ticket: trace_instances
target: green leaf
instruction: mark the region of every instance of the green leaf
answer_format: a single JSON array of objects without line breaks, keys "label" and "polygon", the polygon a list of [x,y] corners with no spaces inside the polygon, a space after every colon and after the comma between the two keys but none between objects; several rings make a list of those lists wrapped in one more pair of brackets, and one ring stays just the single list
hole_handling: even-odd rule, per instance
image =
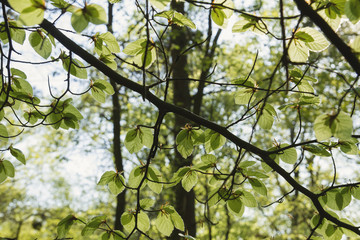
[{"label": "green leaf", "polygon": [[142,209],[146,209],[147,210],[151,208],[155,203],[155,200],[154,199],[146,198],[145,199],[141,199],[140,202],[140,206]]},{"label": "green leaf", "polygon": [[334,114],[324,114],[319,116],[315,119],[314,126],[315,135],[317,139],[318,142],[323,141],[328,139],[333,136],[337,138],[345,140],[350,139],[351,139],[352,127],[352,120],[350,116],[341,111],[338,115]]},{"label": "green leaf", "polygon": [[202,156],[201,155],[201,160],[203,163],[211,165],[215,165],[217,162],[217,158],[212,154],[206,154]]},{"label": "green leaf", "polygon": [[185,228],[184,223],[182,218],[178,213],[173,206],[168,205],[167,207],[166,205],[166,210],[169,214],[170,213],[171,220],[175,228],[179,229],[181,231],[185,231]]},{"label": "green leaf", "polygon": [[147,40],[145,39],[140,39],[126,45],[126,46],[122,52],[128,55],[137,55],[145,51],[146,43]]},{"label": "green leaf", "polygon": [[108,171],[104,173],[101,177],[98,183],[96,184],[101,185],[105,185],[112,181],[117,174],[113,171]]},{"label": "green leaf", "polygon": [[[290,164],[294,164],[297,160],[297,153],[295,148],[290,148],[288,149],[287,149],[282,152],[278,153],[281,160],[286,163]],[[280,148],[283,148],[289,146],[289,144],[282,144],[281,143]]]},{"label": "green leaf", "polygon": [[114,178],[108,184],[109,189],[112,194],[117,195],[124,191],[125,187],[125,181],[124,177],[120,174],[116,174]]},{"label": "green leaf", "polygon": [[0,124],[0,140],[4,142],[7,142],[8,140],[9,135],[8,134],[7,128],[4,126],[6,125]]},{"label": "green leaf", "polygon": [[181,182],[184,189],[188,192],[195,186],[198,180],[197,172],[191,170],[186,173]]},{"label": "green leaf", "polygon": [[160,171],[155,168],[151,166],[149,166],[148,171],[148,176],[147,176],[149,180],[147,183],[147,184],[151,190],[158,194],[160,194],[162,190],[164,184],[160,183],[162,178],[161,175]]},{"label": "green leaf", "polygon": [[151,148],[151,147],[153,143],[153,136],[152,129],[144,127],[140,128],[140,137],[141,143],[145,146],[149,148]]},{"label": "green leaf", "polygon": [[141,181],[144,178],[145,172],[142,166],[137,166],[131,171],[129,176],[128,183],[129,187],[134,188],[138,188]]},{"label": "green leaf", "polygon": [[[22,26],[18,21],[14,21],[8,20],[9,27],[11,38],[14,41],[22,45],[24,43],[26,36],[25,30],[21,28]],[[8,42],[8,36],[6,31],[0,31],[0,39],[4,42],[2,43],[7,44]],[[4,26],[5,23],[3,22],[2,21],[1,26]]]},{"label": "green leaf", "polygon": [[125,240],[127,239],[125,234],[122,232],[118,230],[114,230],[112,233],[113,237],[114,240]]},{"label": "green leaf", "polygon": [[360,0],[347,0],[345,4],[345,6],[344,10],[346,15],[350,21],[354,24],[356,24],[360,19]]},{"label": "green leaf", "polygon": [[10,161],[6,160],[3,160],[2,163],[5,173],[8,177],[14,177],[15,175],[15,169],[13,165]]},{"label": "green leaf", "polygon": [[313,42],[314,40],[314,38],[309,34],[304,31],[298,31],[295,33],[295,37],[300,40],[304,42]]},{"label": "green leaf", "polygon": [[243,204],[248,207],[256,207],[258,206],[257,202],[255,198],[251,193],[244,190],[242,190],[241,193],[240,197]]},{"label": "green leaf", "polygon": [[174,226],[172,222],[170,214],[162,211],[160,211],[155,221],[155,225],[159,231],[161,233],[165,235],[166,236],[170,236],[174,228]]},{"label": "green leaf", "polygon": [[319,146],[312,144],[308,144],[303,146],[303,149],[312,153],[318,156],[329,157],[331,156],[331,153],[327,151],[324,147],[323,145]]},{"label": "green leaf", "polygon": [[127,134],[125,138],[125,146],[129,151],[131,153],[137,152],[141,150],[141,149],[145,144],[145,146],[150,148],[152,146],[153,138],[152,130],[148,128],[142,127],[144,128],[137,128],[130,130]]},{"label": "green leaf", "polygon": [[194,145],[193,142],[193,140],[191,138],[190,130],[186,129],[182,129],[184,130],[180,131],[176,138],[177,150],[180,153],[183,158],[186,158],[192,154]]},{"label": "green leaf", "polygon": [[9,148],[11,155],[13,156],[19,161],[23,164],[25,165],[26,164],[26,160],[24,155],[21,150],[15,148],[11,145]]},{"label": "green leaf", "polygon": [[216,7],[212,9],[211,14],[211,18],[214,22],[215,23],[219,26],[223,26],[225,22],[224,19],[225,21],[226,16],[223,10],[217,7]]},{"label": "green leaf", "polygon": [[91,93],[95,100],[99,102],[100,103],[105,103],[106,97],[106,96],[103,90],[95,86],[92,86],[91,89]]},{"label": "green leaf", "polygon": [[126,231],[129,232],[131,232],[135,227],[135,217],[133,212],[131,211],[127,211],[129,212],[124,212],[121,217],[121,223]]},{"label": "green leaf", "polygon": [[[70,74],[76,77],[83,79],[87,79],[87,71],[83,63],[78,60],[73,58],[72,61],[72,63],[70,69]],[[61,59],[63,64],[63,68],[67,71],[69,70],[70,60],[69,56],[68,56],[64,53],[63,52],[60,56]]]},{"label": "green leaf", "polygon": [[156,16],[165,18],[168,20],[169,24],[175,24],[182,27],[183,26],[187,26],[193,29],[196,29],[196,25],[189,19],[182,14],[173,10],[169,10],[171,11],[167,11],[161,12],[155,15]]},{"label": "green leaf", "polygon": [[80,33],[88,26],[89,22],[89,21],[85,16],[82,9],[78,9],[72,14],[71,19],[71,24],[75,31],[79,33]]},{"label": "green leaf", "polygon": [[235,98],[235,103],[241,105],[248,105],[255,101],[256,99],[253,89],[247,88],[242,88],[236,92],[234,96]]},{"label": "green leaf", "polygon": [[58,223],[57,227],[58,239],[65,238],[67,234],[71,228],[73,224],[77,219],[74,215],[69,215],[63,219]]},{"label": "green leaf", "polygon": [[109,2],[109,3],[113,4],[121,1],[119,0],[108,0]]},{"label": "green leaf", "polygon": [[102,24],[106,24],[107,22],[107,15],[103,7],[99,5],[95,4],[88,4],[90,5],[86,5],[85,10],[83,11],[86,18],[92,23],[97,25]]},{"label": "green leaf", "polygon": [[352,196],[356,199],[360,200],[360,187],[358,186],[354,186],[350,188],[350,192]]},{"label": "green leaf", "polygon": [[162,10],[169,4],[171,0],[150,0],[151,5],[152,5],[157,8],[161,10]]},{"label": "green leaf", "polygon": [[312,37],[313,41],[302,41],[306,43],[305,44],[309,49],[309,50],[317,52],[322,51],[328,47],[329,46],[329,42],[327,40],[323,35],[323,34],[316,30],[316,29],[308,27],[304,27],[306,28],[302,28],[298,31],[304,32],[303,33],[307,34]]},{"label": "green leaf", "polygon": [[93,84],[93,86],[94,86],[100,89],[109,95],[113,95],[115,93],[114,89],[110,83],[108,81],[104,80],[95,80]]},{"label": "green leaf", "polygon": [[294,39],[290,44],[288,49],[288,53],[289,57],[292,62],[306,62],[308,58],[309,54],[309,49],[305,44],[305,43],[299,40]]},{"label": "green leaf", "polygon": [[240,199],[239,198],[235,198],[237,199],[229,200],[227,202],[227,206],[230,211],[231,212],[235,215],[239,217],[241,217],[243,215],[244,211],[244,205]]},{"label": "green leaf", "polygon": [[[357,234],[352,231],[345,228],[340,228],[343,233],[347,235],[345,236],[349,236],[348,237],[356,239],[358,236]],[[341,218],[340,221],[344,222],[350,225],[354,226],[353,222],[352,224],[348,219]]]},{"label": "green leaf", "polygon": [[350,155],[357,155],[359,154],[359,150],[357,145],[356,144],[358,143],[357,139],[353,138],[349,141],[339,141],[340,149],[343,152]]},{"label": "green leaf", "polygon": [[219,5],[214,5],[211,7],[216,8],[222,9],[223,13],[225,14],[225,18],[227,18],[227,19],[231,17],[233,13],[234,5],[233,1],[231,0],[213,0],[212,3],[213,4],[221,4]]},{"label": "green leaf", "polygon": [[105,33],[99,35],[100,40],[101,39],[105,42],[107,47],[111,53],[118,53],[120,52],[120,48],[118,43],[116,39],[113,35],[112,33],[108,32]]},{"label": "green leaf", "polygon": [[[258,121],[258,123],[261,128],[266,130],[270,130],[272,127],[274,121],[274,117],[278,116],[277,115],[276,111],[270,104],[266,104],[263,109],[262,108],[261,105],[257,110],[256,114]],[[261,112],[261,108],[262,110]]]},{"label": "green leaf", "polygon": [[137,216],[138,219],[137,226],[141,231],[146,232],[150,229],[150,220],[147,214],[142,211],[140,211]]},{"label": "green leaf", "polygon": [[39,55],[45,59],[46,59],[51,55],[52,49],[52,45],[47,37],[45,37],[43,32],[42,32],[37,31],[30,34],[28,39],[29,39],[30,44],[33,48]]},{"label": "green leaf", "polygon": [[8,0],[9,3],[14,10],[20,13],[19,21],[28,26],[40,24],[43,20],[44,16],[44,12],[46,8],[45,5],[45,1],[43,0],[24,0],[20,1],[16,0]]},{"label": "green leaf", "polygon": [[182,179],[188,171],[190,171],[191,168],[189,167],[181,167],[183,168],[179,168],[176,173],[175,173],[170,181],[171,182],[173,182],[173,184],[167,184],[167,186],[171,186],[175,185],[182,180]]},{"label": "green leaf", "polygon": [[1,183],[6,180],[7,176],[5,172],[4,167],[2,162],[0,162],[0,183]]},{"label": "green leaf", "polygon": [[220,134],[212,130],[208,129],[207,129],[204,134],[205,134],[205,148],[206,152],[210,152],[217,149],[221,147],[225,144],[226,140],[226,138]]},{"label": "green leaf", "polygon": [[111,236],[111,233],[110,232],[106,232],[102,234],[101,239],[102,240],[110,240]]},{"label": "green leaf", "polygon": [[102,224],[106,221],[106,216],[97,216],[99,217],[94,217],[91,221],[87,223],[85,227],[83,229],[81,233],[82,236],[89,236],[93,234],[100,226]]},{"label": "green leaf", "polygon": [[360,36],[356,36],[354,40],[352,41],[350,45],[355,52],[360,53]]},{"label": "green leaf", "polygon": [[350,188],[345,188],[343,189],[333,189],[329,191],[326,193],[327,199],[326,205],[330,208],[336,210],[342,210],[351,203],[351,195]]},{"label": "green leaf", "polygon": [[264,184],[264,183],[259,180],[255,178],[248,178],[249,182],[254,190],[255,191],[260,194],[264,196],[267,196],[267,189]]}]

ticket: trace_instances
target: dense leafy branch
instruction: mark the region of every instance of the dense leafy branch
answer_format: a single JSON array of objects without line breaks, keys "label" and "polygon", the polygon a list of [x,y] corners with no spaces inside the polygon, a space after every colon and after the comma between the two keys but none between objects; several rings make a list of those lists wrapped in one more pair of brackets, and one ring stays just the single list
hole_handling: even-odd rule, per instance
[{"label": "dense leafy branch", "polygon": [[[268,152],[264,151],[249,143],[239,138],[224,127],[223,127],[205,119],[187,110],[163,101],[148,91],[146,94],[146,99],[155,105],[160,111],[167,112],[171,112],[182,116],[193,122],[205,127],[213,130],[219,133],[238,146],[248,151],[257,155],[262,159],[275,171],[279,174],[293,187],[311,199],[321,216],[331,221],[340,226],[351,230],[359,234],[360,234],[360,230],[356,227],[341,221],[327,213],[321,205],[316,194],[313,193],[304,187],[295,180],[282,168],[271,159]],[[111,79],[124,86],[142,95],[143,88],[142,86],[122,76],[111,69],[92,55],[90,54],[63,34],[53,25],[48,21],[45,18],[41,25],[41,26],[68,49],[76,54]]]}]

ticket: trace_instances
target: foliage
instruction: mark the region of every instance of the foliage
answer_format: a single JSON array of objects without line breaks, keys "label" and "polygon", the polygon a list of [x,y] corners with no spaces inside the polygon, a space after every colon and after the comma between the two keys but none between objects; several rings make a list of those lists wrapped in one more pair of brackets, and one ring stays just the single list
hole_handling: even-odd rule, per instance
[{"label": "foliage", "polygon": [[[212,222],[219,216],[227,218],[225,240],[242,236],[230,219],[247,218],[250,211],[288,199],[292,208],[280,210],[293,215],[290,237],[305,236],[309,238],[341,239],[344,234],[350,237],[360,235],[359,224],[342,217],[341,213],[350,209],[360,198],[359,179],[351,173],[346,182],[336,174],[338,165],[346,166],[346,158],[358,159],[358,146],[359,88],[360,65],[359,58],[359,35],[348,41],[340,32],[349,30],[338,26],[342,20],[356,24],[360,19],[359,0],[297,1],[287,5],[279,0],[280,12],[268,12],[260,6],[242,6],[241,1],[217,0],[209,2],[164,0],[135,1],[134,5],[140,13],[140,22],[136,23],[134,34],[118,36],[122,32],[105,32],[100,28],[111,19],[101,3],[87,3],[81,5],[63,0],[1,0],[4,20],[1,24],[1,44],[0,143],[5,156],[0,158],[0,183],[7,184],[17,171],[14,159],[25,165],[26,159],[21,150],[14,147],[15,141],[25,128],[36,128],[42,125],[51,125],[56,131],[80,128],[81,121],[88,121],[81,112],[88,110],[82,106],[77,107],[70,96],[91,94],[94,100],[107,106],[106,96],[118,93],[120,86],[128,90],[129,103],[133,108],[144,109],[140,100],[152,104],[135,119],[126,119],[126,133],[123,138],[128,158],[137,159],[124,172],[107,168],[98,181],[98,185],[107,185],[111,194],[117,196],[127,189],[130,193],[129,210],[121,215],[122,231],[113,228],[107,215],[82,218],[77,213],[70,213],[57,223],[57,239],[71,237],[73,227],[81,226],[81,235],[86,238],[100,234],[102,239],[166,238],[175,233],[184,239],[196,239],[187,232],[189,225],[170,192],[179,187],[187,194],[196,193],[197,207],[196,213],[208,226],[207,234],[211,240],[212,231],[222,233],[223,229],[217,229]],[[17,63],[63,65],[58,71],[65,79],[64,90],[53,89],[49,83],[49,98],[42,97],[35,89],[30,77],[17,64]],[[168,88],[180,81],[188,81],[191,107],[180,101],[177,105],[169,103],[176,98],[176,91]],[[232,27],[233,43],[217,43],[221,30],[213,37],[213,23],[226,30],[231,18],[238,18]],[[22,56],[17,47],[25,52],[31,47],[42,62],[35,63],[26,58],[19,60],[13,55]],[[172,129],[172,113],[188,121],[182,128]],[[68,14],[72,30],[57,28],[54,24],[63,20]],[[267,50],[249,51],[263,39],[268,41]],[[184,79],[174,75],[179,63],[186,64]],[[67,36],[65,31],[92,42],[91,47]],[[244,57],[236,54],[243,51],[236,39],[250,38],[243,43],[248,51]],[[273,219],[273,225],[280,229],[286,225],[282,220]],[[315,169],[322,164],[333,166],[333,174],[328,170]],[[16,12],[11,19],[6,11],[11,8]],[[208,20],[207,33],[200,24]],[[93,74],[89,69],[101,72],[101,76]],[[181,164],[176,163],[176,156],[181,156]],[[119,1],[109,1],[110,4],[124,4]],[[198,20],[192,11],[201,13]],[[280,192],[281,197],[268,205],[275,198]],[[178,40],[186,45],[185,49],[178,44]],[[324,66],[327,62],[332,62],[331,68]],[[303,217],[297,206],[302,205]],[[220,64],[217,70],[215,60]],[[175,132],[175,138],[168,137]]]}]

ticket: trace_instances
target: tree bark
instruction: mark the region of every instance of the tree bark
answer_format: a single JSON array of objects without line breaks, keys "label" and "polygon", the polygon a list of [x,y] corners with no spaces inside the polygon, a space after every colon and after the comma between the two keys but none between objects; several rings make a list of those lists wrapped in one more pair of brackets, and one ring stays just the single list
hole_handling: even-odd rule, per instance
[{"label": "tree bark", "polygon": [[[178,106],[190,110],[191,108],[191,99],[189,85],[189,81],[184,79],[188,79],[188,75],[186,67],[187,65],[187,59],[186,55],[181,55],[181,52],[185,50],[189,38],[187,33],[186,28],[181,28],[176,26],[172,26],[171,35],[171,53],[173,72],[173,79],[183,79],[181,80],[177,80],[172,82],[173,94],[173,103]],[[175,208],[182,217],[189,235],[196,236],[195,204],[195,194],[193,190],[187,193],[179,183],[175,189]],[[173,163],[173,170],[176,171],[182,167],[191,165],[192,161],[192,157],[185,159],[177,152],[176,152]],[[181,128],[187,123],[186,119],[179,115],[175,115],[174,134],[174,139]],[[172,9],[184,14],[184,3],[173,0],[171,4]],[[178,234],[180,231],[174,231],[170,238],[175,240],[180,238]]]},{"label": "tree bark", "polygon": [[[121,127],[120,123],[121,117],[121,108],[119,96],[119,88],[114,80],[110,79],[110,82],[115,91],[115,92],[112,96],[112,112],[113,134],[113,153],[115,166],[118,172],[123,172],[124,168],[123,167],[123,163],[121,147],[121,141],[120,137],[121,133]],[[117,196],[117,200],[115,214],[114,229],[123,231],[123,227],[121,223],[121,215],[125,212],[126,198],[125,200],[126,194],[126,189]],[[107,28],[109,32],[113,32],[112,28],[113,16],[113,4],[109,3],[108,6],[108,21]]]}]

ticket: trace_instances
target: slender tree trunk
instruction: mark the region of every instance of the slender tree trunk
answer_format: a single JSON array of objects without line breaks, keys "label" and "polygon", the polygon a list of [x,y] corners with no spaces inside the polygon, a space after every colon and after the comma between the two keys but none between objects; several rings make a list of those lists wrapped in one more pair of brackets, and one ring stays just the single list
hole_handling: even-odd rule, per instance
[{"label": "slender tree trunk", "polygon": [[[173,103],[178,106],[188,109],[191,109],[191,99],[189,87],[189,82],[185,80],[188,76],[186,67],[187,63],[187,59],[186,55],[180,55],[181,53],[186,47],[188,40],[188,36],[186,28],[181,28],[176,26],[172,26],[171,35],[171,54],[173,65],[173,78],[178,79],[182,79],[184,80],[174,81],[172,85],[173,89]],[[191,236],[196,236],[195,203],[195,194],[193,190],[186,192],[179,183],[175,189],[175,195],[176,199],[175,206],[176,209],[182,217],[184,221],[186,229]],[[176,152],[176,156],[174,158],[173,167],[175,171],[182,167],[191,165],[192,161],[191,156],[187,159],[183,159],[180,154]],[[175,136],[187,122],[187,120],[179,116],[175,116],[175,121],[174,132]],[[184,3],[173,0],[171,3],[172,10],[173,9],[184,14]],[[174,231],[170,238],[175,240],[180,238],[178,235],[179,231]]]},{"label": "slender tree trunk", "polygon": [[[123,172],[124,168],[123,167],[123,163],[121,147],[121,141],[120,137],[121,133],[121,127],[120,123],[121,117],[121,108],[119,96],[119,88],[115,82],[111,78],[110,82],[116,92],[112,96],[112,105],[113,103],[112,112],[113,134],[113,154],[114,158],[115,166],[118,172]],[[122,230],[124,228],[121,224],[121,216],[125,210],[126,200],[125,198],[126,194],[126,189],[117,196],[114,229],[118,230]],[[112,30],[113,14],[113,6],[110,2],[108,5],[108,23],[107,28],[109,32],[113,32]]]}]

